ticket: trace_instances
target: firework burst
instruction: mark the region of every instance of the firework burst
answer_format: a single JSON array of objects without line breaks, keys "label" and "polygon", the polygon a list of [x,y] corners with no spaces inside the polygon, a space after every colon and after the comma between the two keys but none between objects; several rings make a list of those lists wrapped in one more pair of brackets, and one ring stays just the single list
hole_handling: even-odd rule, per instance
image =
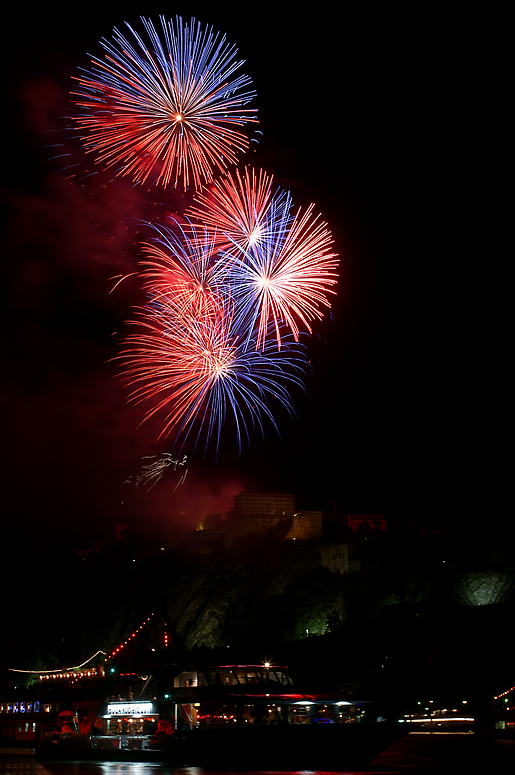
[{"label": "firework burst", "polygon": [[172,219],[173,227],[148,224],[154,233],[152,241],[142,244],[142,251],[145,257],[141,264],[144,268],[141,273],[148,295],[157,306],[172,303],[174,309],[182,309],[184,315],[194,317],[208,316],[219,303],[216,293],[216,276],[212,262],[214,251],[214,242],[209,232],[205,229],[198,229],[189,223],[185,226]]},{"label": "firework burst", "polygon": [[292,205],[291,197],[288,192],[272,189],[273,177],[261,170],[257,174],[254,169],[246,167],[243,177],[237,169],[234,175],[228,174],[214,181],[208,191],[197,194],[196,203],[186,211],[186,215],[203,225],[212,236],[216,249],[228,251],[236,250],[245,251],[255,245],[262,245],[266,242],[273,242],[280,232],[280,226],[289,215]]},{"label": "firework burst", "polygon": [[[273,196],[270,178],[264,174],[257,176],[247,169],[245,177],[237,176],[218,186],[218,192],[238,191],[233,210],[225,207],[226,220],[221,224],[221,207],[216,215],[220,230],[213,219],[204,226],[170,219],[170,226],[152,225],[153,238],[143,246],[142,276],[149,301],[134,322],[139,331],[127,338],[122,356],[125,380],[133,386],[132,401],[152,404],[145,418],[164,413],[163,436],[173,433],[182,439],[205,432],[208,441],[214,436],[218,444],[225,419],[233,418],[239,449],[253,427],[262,429],[265,417],[276,427],[270,405],[279,404],[291,411],[288,388],[301,384],[307,361],[298,340],[302,332],[311,332],[311,321],[321,318],[336,280],[337,255],[332,251],[332,238],[326,224],[313,214],[313,205],[292,217],[289,195]],[[260,238],[248,240],[248,232],[260,224]],[[243,212],[241,221],[235,216]]]},{"label": "firework burst", "polygon": [[[122,377],[131,388],[130,401],[147,405],[144,420],[159,415],[163,424],[160,437],[174,435],[174,448],[215,439],[218,451],[223,426],[232,422],[240,450],[253,429],[263,432],[265,420],[277,429],[273,411],[279,406],[291,414],[290,389],[302,387],[308,361],[299,340],[330,305],[338,262],[327,225],[310,208],[294,213],[290,194],[274,187],[272,175],[251,169],[228,171],[249,144],[243,129],[257,118],[248,105],[254,96],[249,78],[241,73],[236,49],[222,36],[196,22],[170,21],[161,16],[159,32],[151,21],[143,18],[141,34],[127,24],[126,36],[115,28],[111,40],[102,39],[103,57],[93,57],[90,68],[77,77],[75,120],[85,147],[107,169],[132,178],[137,183],[197,189],[194,204],[166,226],[149,225],[154,234],[143,246],[141,277],[148,302],[135,313],[120,354]],[[175,453],[144,466],[141,481],[158,479],[171,464],[179,464]]]},{"label": "firework burst", "polygon": [[214,170],[225,170],[238,159],[238,154],[248,148],[248,139],[240,128],[256,120],[254,111],[245,107],[256,94],[249,88],[251,81],[247,76],[235,74],[243,63],[236,60],[237,49],[210,28],[204,29],[193,18],[188,26],[177,16],[175,23],[161,16],[161,37],[150,20],[142,18],[145,34],[144,38],[127,23],[131,41],[115,28],[112,42],[103,38],[104,59],[93,57],[90,71],[77,78],[78,88],[74,95],[79,110],[76,121],[82,133],[86,149],[95,153],[98,162],[122,175],[129,174],[138,182],[199,187],[211,179]]},{"label": "firework burst", "polygon": [[255,332],[256,347],[264,347],[272,326],[279,349],[286,328],[297,342],[302,327],[311,334],[313,321],[323,317],[323,309],[331,306],[329,297],[336,292],[333,287],[337,282],[338,256],[332,249],[332,236],[325,222],[313,214],[313,204],[303,213],[299,210],[292,222],[288,212],[282,211],[275,221],[275,238],[258,241],[238,254],[228,253],[226,262],[225,278],[232,290],[238,326]]},{"label": "firework burst", "polygon": [[292,413],[288,385],[303,386],[302,376],[306,370],[307,362],[300,347],[289,342],[281,354],[275,346],[266,345],[260,352],[255,346],[248,346],[248,337],[235,329],[233,313],[222,304],[214,302],[201,318],[190,315],[182,303],[176,304],[172,295],[155,297],[153,303],[143,309],[138,320],[131,322],[140,329],[126,338],[126,349],[119,354],[123,364],[122,378],[134,388],[129,400],[138,403],[149,401],[152,405],[145,415],[146,420],[160,412],[165,412],[163,429],[160,436],[167,436],[173,429],[177,443],[183,444],[187,438],[193,435],[197,444],[202,433],[206,436],[206,447],[214,435],[218,451],[221,431],[229,414],[233,422],[239,450],[243,440],[249,442],[250,430],[263,429],[263,421],[266,417],[277,430],[269,402],[279,404]]}]

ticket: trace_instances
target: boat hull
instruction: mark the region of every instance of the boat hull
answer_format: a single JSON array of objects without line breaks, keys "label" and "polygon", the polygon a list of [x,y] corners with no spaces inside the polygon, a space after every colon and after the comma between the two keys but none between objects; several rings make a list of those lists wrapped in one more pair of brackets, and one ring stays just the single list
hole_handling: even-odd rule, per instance
[{"label": "boat hull", "polygon": [[168,741],[162,742],[158,748],[140,750],[122,749],[106,750],[58,745],[38,748],[36,753],[41,759],[79,761],[85,760],[165,762],[177,765],[204,767],[208,769],[224,768],[247,769],[265,768],[282,769],[332,769],[351,768],[368,764],[406,731],[400,725],[388,722],[370,722],[353,724],[287,725],[224,727],[202,730],[197,729],[175,735]]}]

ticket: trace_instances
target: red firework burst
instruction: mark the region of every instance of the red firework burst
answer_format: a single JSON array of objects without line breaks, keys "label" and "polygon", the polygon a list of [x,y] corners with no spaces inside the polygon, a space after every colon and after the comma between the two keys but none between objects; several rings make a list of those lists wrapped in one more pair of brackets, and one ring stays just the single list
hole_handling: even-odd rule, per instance
[{"label": "red firework burst", "polygon": [[255,94],[247,89],[251,81],[247,76],[234,74],[242,63],[235,61],[236,49],[209,28],[205,30],[192,18],[190,27],[177,17],[175,25],[161,16],[162,40],[151,21],[142,18],[149,43],[128,25],[132,38],[132,43],[115,28],[112,43],[104,40],[100,42],[106,53],[104,59],[93,58],[91,71],[77,78],[79,88],[75,95],[80,112],[76,119],[78,125],[85,133],[83,140],[87,150],[95,152],[98,161],[124,175],[131,174],[135,181],[199,187],[212,178],[213,169],[223,170],[237,161],[238,153],[247,149],[248,139],[239,128],[255,119],[254,111],[244,107]]},{"label": "red firework burst", "polygon": [[196,205],[186,210],[186,215],[203,225],[211,235],[217,249],[221,251],[226,250],[239,249],[244,251],[255,245],[274,238],[278,224],[291,207],[291,197],[285,192],[272,190],[273,177],[261,170],[257,172],[246,167],[243,178],[237,169],[234,175],[229,174],[216,180],[210,187],[208,191],[197,194]]}]

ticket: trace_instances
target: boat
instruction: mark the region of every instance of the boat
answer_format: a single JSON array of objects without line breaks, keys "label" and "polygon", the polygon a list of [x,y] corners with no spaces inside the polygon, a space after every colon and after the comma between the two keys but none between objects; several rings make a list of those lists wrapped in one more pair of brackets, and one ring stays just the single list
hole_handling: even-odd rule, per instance
[{"label": "boat", "polygon": [[286,667],[263,664],[194,665],[178,666],[150,674],[133,673],[97,683],[89,698],[67,686],[54,687],[53,702],[47,702],[45,716],[36,723],[36,753],[39,758],[49,760],[146,761],[209,768],[339,769],[366,765],[404,732],[395,721],[378,721],[371,701],[355,699],[339,692],[324,692],[297,685]]}]

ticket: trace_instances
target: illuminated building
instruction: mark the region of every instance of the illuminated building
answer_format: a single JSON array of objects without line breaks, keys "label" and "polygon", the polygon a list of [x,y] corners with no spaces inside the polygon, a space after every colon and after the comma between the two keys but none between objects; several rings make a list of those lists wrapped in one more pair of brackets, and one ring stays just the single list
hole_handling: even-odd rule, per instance
[{"label": "illuminated building", "polygon": [[291,526],[286,536],[286,540],[302,540],[319,539],[322,535],[323,516],[321,511],[302,511],[295,513],[292,517]]},{"label": "illuminated building", "polygon": [[351,559],[356,551],[357,546],[345,543],[321,546],[319,550],[321,557],[321,564],[332,572],[339,573],[350,573],[360,571],[360,561],[356,559]]}]

